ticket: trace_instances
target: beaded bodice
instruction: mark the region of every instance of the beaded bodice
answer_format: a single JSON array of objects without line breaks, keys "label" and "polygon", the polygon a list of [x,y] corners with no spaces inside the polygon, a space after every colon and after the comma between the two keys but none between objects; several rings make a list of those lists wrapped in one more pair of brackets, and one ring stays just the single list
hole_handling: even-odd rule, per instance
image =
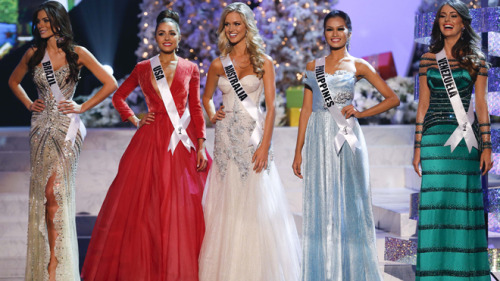
[{"label": "beaded bodice", "polygon": [[[438,68],[436,59],[433,57],[427,57],[423,56],[420,65],[419,76],[426,76],[430,93],[429,106],[424,119],[424,126],[423,131],[430,127],[440,124],[458,125],[455,114],[449,99],[440,73]],[[449,59],[450,67],[464,108],[467,112],[471,101],[473,88],[475,80],[466,69],[460,67],[457,60]],[[481,61],[482,65],[478,70],[478,75],[483,75],[487,76],[487,72],[483,61]]]}]

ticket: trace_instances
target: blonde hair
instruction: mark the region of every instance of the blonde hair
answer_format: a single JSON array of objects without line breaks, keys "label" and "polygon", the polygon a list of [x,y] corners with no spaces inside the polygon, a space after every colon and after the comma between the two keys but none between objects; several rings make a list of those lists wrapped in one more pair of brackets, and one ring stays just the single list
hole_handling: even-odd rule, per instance
[{"label": "blonde hair", "polygon": [[241,17],[247,31],[247,33],[245,37],[247,50],[250,55],[250,61],[253,66],[253,70],[259,78],[264,75],[265,49],[263,40],[259,34],[255,21],[254,14],[247,4],[236,2],[226,6],[223,11],[221,17],[218,30],[218,47],[223,57],[227,55],[233,50],[233,46],[229,41],[224,31],[225,27],[225,20],[227,15],[232,12],[237,12]]}]

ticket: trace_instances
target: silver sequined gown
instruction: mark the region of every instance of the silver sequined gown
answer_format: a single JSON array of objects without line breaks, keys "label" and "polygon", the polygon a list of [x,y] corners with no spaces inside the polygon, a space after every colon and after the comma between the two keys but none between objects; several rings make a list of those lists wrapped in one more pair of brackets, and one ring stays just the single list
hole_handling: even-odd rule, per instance
[{"label": "silver sequined gown", "polygon": [[[220,77],[218,83],[223,99],[226,115],[224,119],[216,123],[215,136],[214,159],[205,191],[204,207],[206,230],[200,257],[200,281],[299,281],[300,267],[300,246],[295,225],[277,169],[270,154],[268,169],[256,174],[253,170],[252,156],[256,149],[248,143],[256,124],[242,105],[226,77]],[[254,75],[244,76],[240,81],[248,96],[255,102],[259,102],[259,97],[263,92],[263,81]]]},{"label": "silver sequined gown", "polygon": [[[61,281],[80,280],[79,275],[78,250],[75,221],[75,177],[82,139],[79,131],[73,146],[70,141],[65,142],[66,133],[71,119],[57,110],[57,103],[52,94],[44,73],[40,67],[35,67],[33,80],[37,88],[39,98],[45,102],[45,108],[41,113],[34,112],[31,121],[30,144],[31,171],[29,203],[28,248],[25,280],[48,280],[48,273],[47,269],[50,257],[50,251],[47,232],[45,213],[45,190],[48,179],[55,174],[54,193],[58,206],[54,221],[55,227],[58,234],[55,246],[55,255],[58,261],[56,272],[56,280]],[[68,100],[72,99],[77,83],[71,79],[66,81],[69,74],[69,66],[66,65],[55,71],[56,79],[62,93]]]}]

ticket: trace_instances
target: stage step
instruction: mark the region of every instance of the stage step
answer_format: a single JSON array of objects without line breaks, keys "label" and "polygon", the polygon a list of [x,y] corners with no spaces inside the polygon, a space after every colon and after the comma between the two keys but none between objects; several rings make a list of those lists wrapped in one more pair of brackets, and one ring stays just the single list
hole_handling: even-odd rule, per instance
[{"label": "stage step", "polygon": [[417,221],[410,219],[409,215],[410,207],[410,195],[416,191],[405,188],[388,188],[384,189],[380,188],[381,189],[372,189],[372,199],[375,227],[398,236],[410,237],[416,234]]},{"label": "stage step", "polygon": [[24,281],[25,269],[26,264],[26,260],[24,256],[27,253],[24,253],[23,257],[17,258],[0,258],[0,281]]}]

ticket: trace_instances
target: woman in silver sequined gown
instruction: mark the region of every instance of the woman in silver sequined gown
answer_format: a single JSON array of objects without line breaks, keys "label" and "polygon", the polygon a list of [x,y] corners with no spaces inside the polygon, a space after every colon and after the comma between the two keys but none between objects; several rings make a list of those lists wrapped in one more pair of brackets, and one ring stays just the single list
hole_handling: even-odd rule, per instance
[{"label": "woman in silver sequined gown", "polygon": [[[316,79],[315,61],[308,63],[306,71],[304,97],[299,123],[298,135],[293,168],[295,175],[304,179],[303,258],[302,281],[383,281],[379,270],[375,244],[375,229],[372,215],[367,148],[361,128],[356,118],[368,117],[385,111],[399,104],[399,100],[395,94],[366,61],[351,56],[346,49],[352,30],[349,16],[342,11],[334,10],[325,17],[324,24],[325,41],[330,45],[330,53],[325,59],[325,80],[335,105],[347,119],[352,118],[354,125],[352,129],[359,142],[353,151],[348,142],[343,143],[338,153],[334,145],[339,127],[327,108],[319,85]],[[386,98],[382,102],[362,112],[356,110],[352,104],[354,95],[354,85],[361,78],[367,79]],[[304,172],[302,177],[301,168],[303,146],[304,148]]]},{"label": "woman in silver sequined gown", "polygon": [[[220,59],[213,60],[209,70],[203,102],[211,121],[215,124],[215,137],[214,160],[205,191],[204,206],[206,230],[200,256],[200,281],[254,281],[258,280],[287,281],[295,281],[299,279],[300,259],[300,247],[297,232],[277,170],[269,151],[274,123],[274,105],[275,85],[272,59],[264,54],[262,41],[255,26],[253,15],[249,7],[242,3],[231,3],[224,10],[219,28],[219,44],[222,55],[231,59],[242,86],[249,98],[258,105],[260,95],[264,92],[267,111],[262,138],[257,148],[248,143],[257,124],[237,96],[224,72]],[[216,113],[211,99],[217,85],[222,92],[223,106]]]},{"label": "woman in silver sequined gown", "polygon": [[[83,139],[80,130],[77,134],[73,145],[71,140],[65,141],[70,122],[69,113],[81,114],[99,103],[116,89],[116,81],[85,48],[73,45],[71,26],[67,12],[59,2],[49,1],[38,7],[33,16],[33,25],[34,45],[27,51],[9,79],[9,85],[16,97],[32,112],[30,139],[31,174],[29,200],[28,246],[25,280],[54,280],[61,281],[80,280],[79,272],[78,249],[75,222],[75,177],[78,159]],[[86,67],[104,84],[98,93],[81,106],[72,101],[82,65]],[[46,51],[49,54],[58,86],[66,100],[58,104],[55,99],[40,63]],[[28,71],[32,73],[34,82],[37,88],[38,98],[33,102],[20,85],[23,78]]]}]

